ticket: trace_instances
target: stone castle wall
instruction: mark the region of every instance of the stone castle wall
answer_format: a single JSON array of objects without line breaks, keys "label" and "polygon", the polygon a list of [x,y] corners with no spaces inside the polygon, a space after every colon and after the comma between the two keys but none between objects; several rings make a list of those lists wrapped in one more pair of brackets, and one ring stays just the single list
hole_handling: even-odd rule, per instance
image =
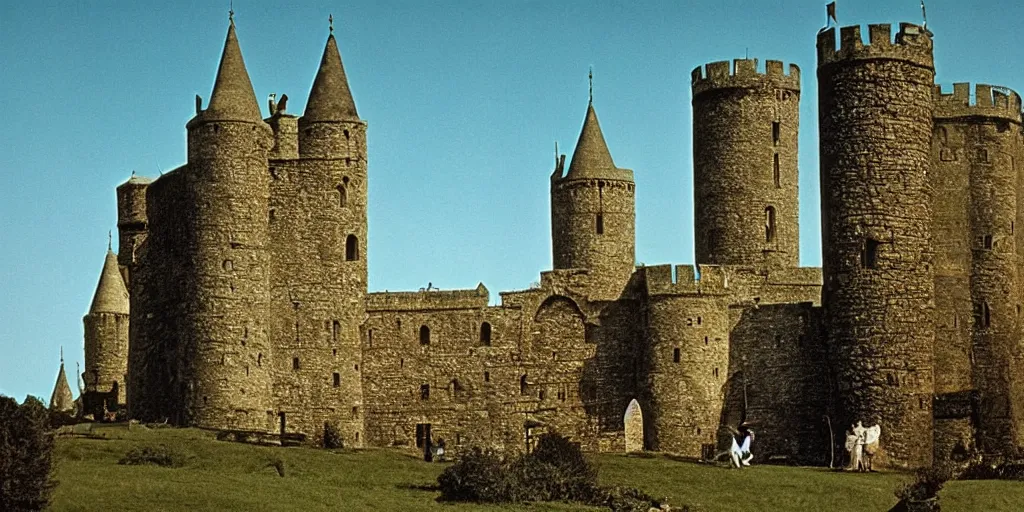
[{"label": "stone castle wall", "polygon": [[916,25],[902,24],[893,44],[890,25],[871,25],[869,45],[862,42],[860,27],[843,27],[837,50],[834,29],[823,31],[818,38],[818,63],[824,280],[823,304],[838,386],[841,425],[860,421],[884,424],[879,466],[911,468],[930,465],[932,458],[931,430],[932,418],[934,327],[934,271],[932,267],[930,159],[934,73],[931,34]]},{"label": "stone castle wall", "polygon": [[114,410],[118,404],[126,404],[126,379],[128,371],[129,316],[124,314],[99,312],[86,315],[83,320],[84,325],[85,364],[82,378],[87,392],[107,393],[117,389],[117,403],[108,404],[110,409]]},{"label": "stone castle wall", "polygon": [[790,65],[788,73],[784,72],[782,62],[768,60],[764,72],[758,72],[756,59],[735,60],[732,67],[728,61],[711,63],[692,72],[696,255],[698,264],[749,265],[764,264],[796,268],[799,264],[798,189],[798,152],[800,73],[798,66]]}]

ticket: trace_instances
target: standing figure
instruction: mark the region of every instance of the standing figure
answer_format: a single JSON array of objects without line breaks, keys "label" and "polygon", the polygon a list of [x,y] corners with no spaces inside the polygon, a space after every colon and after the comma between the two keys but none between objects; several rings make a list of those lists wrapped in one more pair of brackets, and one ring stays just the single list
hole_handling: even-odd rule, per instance
[{"label": "standing figure", "polygon": [[880,445],[879,441],[880,437],[881,429],[880,425],[876,425],[865,429],[863,449],[863,457],[862,464],[865,471],[873,471],[872,462],[874,455],[878,452]]},{"label": "standing figure", "polygon": [[753,431],[749,429],[747,425],[742,424],[732,437],[732,443],[730,451],[730,456],[735,467],[740,468],[744,466],[749,466],[752,459],[751,446],[754,435]]}]

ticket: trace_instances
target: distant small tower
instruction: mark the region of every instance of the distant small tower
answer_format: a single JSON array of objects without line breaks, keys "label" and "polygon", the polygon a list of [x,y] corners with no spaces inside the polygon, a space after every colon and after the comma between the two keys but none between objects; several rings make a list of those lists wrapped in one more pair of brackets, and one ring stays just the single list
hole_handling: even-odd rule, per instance
[{"label": "distant small tower", "polygon": [[55,386],[50,399],[49,408],[54,411],[70,413],[73,412],[75,407],[74,398],[67,380],[64,365],[63,350],[61,349],[60,367]]},{"label": "distant small tower", "polygon": [[118,262],[126,287],[130,288],[131,268],[136,259],[136,250],[144,241],[147,235],[148,223],[146,209],[146,190],[152,180],[137,175],[133,172],[129,180],[117,187],[116,192],[117,198],[119,242]]},{"label": "distant small tower", "polygon": [[758,72],[756,59],[734,60],[734,70],[728,61],[710,63],[692,70],[692,82],[696,260],[700,264],[762,265],[790,267],[799,267],[798,184],[798,153],[800,69],[792,64],[786,73],[782,62],[769,60],[764,73]]},{"label": "distant small tower", "polygon": [[555,269],[586,269],[590,272],[588,293],[593,300],[613,300],[619,298],[635,267],[635,186],[632,170],[617,168],[613,161],[601,130],[592,100],[588,105],[582,129],[567,173],[563,174],[564,158],[560,158],[551,177],[551,198],[553,265]]},{"label": "distant small tower", "polygon": [[881,450],[875,462],[881,467],[913,468],[931,465],[933,453],[932,433],[933,369],[935,336],[931,185],[928,176],[930,165],[934,71],[931,33],[919,26],[903,23],[893,43],[890,24],[870,26],[870,44],[864,45],[859,26],[842,27],[839,49],[833,27],[820,33],[817,42],[818,66],[823,271],[824,275],[823,299],[825,327],[838,387],[839,424],[865,423],[882,425]]},{"label": "distant small tower", "polygon": [[104,402],[108,410],[115,411],[118,405],[126,403],[126,378],[128,369],[129,319],[129,297],[122,276],[119,272],[118,257],[108,248],[101,274],[88,314],[83,317],[84,329],[85,368],[83,376],[85,383],[85,394],[82,398],[84,413],[93,414],[98,418],[102,417]]},{"label": "distant small tower", "polygon": [[[1024,404],[1015,403],[1017,382],[1013,370],[1019,336],[1021,307],[1019,214],[1022,210],[1019,163],[1024,154],[1021,123],[1021,96],[1008,89],[980,84],[976,86],[976,101],[971,101],[971,84],[957,83],[949,95],[936,86],[931,179],[934,189],[934,239],[936,256],[936,320],[936,394],[943,394],[977,390],[980,401],[973,426],[967,417],[958,421],[936,419],[936,457],[948,458],[950,446],[937,446],[940,440],[977,433],[977,447],[984,453],[998,453],[1016,445],[1021,434],[1017,426]],[[959,424],[959,432],[938,432],[940,428],[951,430]]]}]

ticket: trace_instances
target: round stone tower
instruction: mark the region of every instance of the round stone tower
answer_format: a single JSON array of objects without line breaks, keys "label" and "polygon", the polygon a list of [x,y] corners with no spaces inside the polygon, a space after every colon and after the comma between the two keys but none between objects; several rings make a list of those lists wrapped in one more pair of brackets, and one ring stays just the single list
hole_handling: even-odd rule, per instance
[{"label": "round stone tower", "polygon": [[710,63],[692,71],[696,259],[699,264],[761,265],[799,267],[798,184],[798,151],[800,71],[796,65],[790,65],[787,73],[782,62],[769,60],[764,73],[757,71],[758,60],[734,60],[733,69],[728,61]]},{"label": "round stone tower", "polygon": [[83,317],[85,368],[82,376],[85,384],[85,392],[82,398],[85,413],[94,414],[99,420],[104,411],[104,405],[108,411],[116,411],[119,404],[126,404],[126,381],[128,370],[129,320],[129,295],[119,269],[118,257],[108,249],[98,284],[88,313]]},{"label": "round stone tower", "polygon": [[189,303],[180,322],[179,356],[184,410],[183,423],[205,427],[264,431],[272,426],[271,369],[267,361],[270,351],[267,322],[269,293],[268,218],[268,153],[273,141],[270,128],[264,123],[242,58],[232,20],[209,105],[188,123],[188,161],[184,183],[186,225],[181,228],[193,233],[182,250],[193,271],[184,274],[183,289]]},{"label": "round stone tower", "polygon": [[929,179],[934,73],[931,33],[919,26],[903,23],[893,43],[890,25],[871,25],[869,45],[863,43],[859,26],[841,28],[841,44],[836,48],[835,28],[821,32],[817,40],[821,167],[821,195],[825,323],[838,387],[838,417],[844,426],[861,421],[867,426],[879,423],[882,429],[881,450],[876,462],[884,467],[912,468],[932,465],[933,352],[935,339],[933,250],[931,245],[932,195]]},{"label": "round stone tower", "polygon": [[588,106],[583,126],[567,173],[563,176],[564,158],[560,158],[551,177],[551,198],[553,265],[555,269],[588,269],[588,296],[595,300],[618,300],[635,267],[635,186],[632,171],[615,166],[603,136],[592,101]]},{"label": "round stone tower", "polygon": [[670,266],[643,268],[648,293],[643,307],[649,355],[645,358],[646,392],[650,394],[645,401],[646,448],[697,458],[713,457],[717,445],[728,378],[729,366],[729,296],[724,275],[718,267],[702,265],[700,280],[695,280],[694,266],[676,266],[674,280]]},{"label": "round stone tower", "polygon": [[145,240],[147,235],[148,223],[146,211],[146,191],[151,180],[138,176],[133,173],[129,180],[117,187],[116,192],[117,198],[119,242],[118,262],[126,287],[130,289],[131,266],[136,262],[136,250]]},{"label": "round stone tower", "polygon": [[[936,287],[943,292],[936,295],[937,325],[936,352],[936,394],[977,390],[979,402],[974,428],[978,448],[989,454],[1014,446],[1017,438],[1012,404],[1013,384],[1012,366],[1016,349],[1021,305],[1016,227],[1019,212],[1017,163],[1021,154],[1021,97],[1008,89],[979,84],[976,88],[976,101],[972,103],[970,84],[955,84],[952,94],[944,94],[936,87],[931,178],[935,188]],[[936,443],[949,435],[937,430]],[[947,451],[936,446],[936,455],[945,456]]]}]

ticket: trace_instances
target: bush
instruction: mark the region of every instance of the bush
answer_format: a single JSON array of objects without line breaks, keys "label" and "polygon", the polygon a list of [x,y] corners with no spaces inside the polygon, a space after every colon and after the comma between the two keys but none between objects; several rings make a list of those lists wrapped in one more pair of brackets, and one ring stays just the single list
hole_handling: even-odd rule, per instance
[{"label": "bush", "polygon": [[478,447],[474,447],[458,459],[456,463],[445,469],[438,478],[438,482],[441,493],[440,499],[444,501],[496,502],[508,502],[513,500],[508,488],[509,479],[503,461],[492,451],[485,451]]},{"label": "bush", "polygon": [[943,486],[950,478],[950,473],[948,468],[936,467],[919,469],[915,474],[915,481],[905,484],[897,488],[895,495],[901,502],[920,501],[936,498]]},{"label": "bush", "polygon": [[343,439],[339,430],[335,424],[328,422],[324,422],[323,447],[327,449],[339,449],[343,448]]},{"label": "bush", "polygon": [[577,502],[597,506],[605,506],[616,512],[646,512],[653,506],[660,506],[653,498],[639,490],[619,487],[605,489],[597,486],[597,471],[584,455],[578,445],[557,434],[545,434],[539,437],[537,446],[532,453],[505,461],[493,452],[475,448],[464,454],[451,466],[445,469],[438,478],[442,501],[456,501],[506,503],[553,501]]},{"label": "bush", "polygon": [[1011,480],[1024,481],[1024,460],[1015,460],[1000,458],[986,460],[980,460],[968,466],[961,475],[959,479],[968,480],[981,480],[985,479],[1000,480]]},{"label": "bush", "polygon": [[186,457],[182,454],[162,445],[157,446],[147,446],[140,448],[133,448],[126,453],[117,463],[121,465],[155,465],[163,467],[180,467],[185,465]]},{"label": "bush", "polygon": [[56,482],[51,479],[54,440],[50,425],[51,417],[49,412],[39,399],[30,396],[19,406],[14,399],[0,395],[0,511],[40,510],[46,508]]}]

